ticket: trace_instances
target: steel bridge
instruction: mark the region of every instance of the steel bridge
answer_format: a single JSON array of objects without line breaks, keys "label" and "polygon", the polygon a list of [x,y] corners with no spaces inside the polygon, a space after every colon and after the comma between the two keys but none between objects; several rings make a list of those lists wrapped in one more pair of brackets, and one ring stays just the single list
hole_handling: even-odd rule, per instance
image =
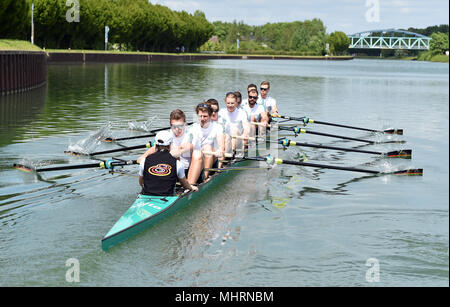
[{"label": "steel bridge", "polygon": [[374,30],[357,33],[348,36],[351,42],[349,48],[368,49],[395,49],[418,50],[429,50],[429,47],[431,38],[423,35],[407,31],[394,29],[386,29],[384,30]]}]

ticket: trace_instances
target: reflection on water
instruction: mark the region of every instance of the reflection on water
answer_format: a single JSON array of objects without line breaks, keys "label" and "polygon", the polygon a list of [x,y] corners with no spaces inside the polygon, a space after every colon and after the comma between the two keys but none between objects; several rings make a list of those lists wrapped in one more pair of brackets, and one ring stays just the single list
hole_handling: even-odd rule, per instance
[{"label": "reflection on water", "polygon": [[24,134],[28,134],[32,128],[33,124],[40,116],[45,106],[47,91],[47,85],[28,91],[12,95],[0,96],[0,147],[11,143],[18,140],[22,140]]}]

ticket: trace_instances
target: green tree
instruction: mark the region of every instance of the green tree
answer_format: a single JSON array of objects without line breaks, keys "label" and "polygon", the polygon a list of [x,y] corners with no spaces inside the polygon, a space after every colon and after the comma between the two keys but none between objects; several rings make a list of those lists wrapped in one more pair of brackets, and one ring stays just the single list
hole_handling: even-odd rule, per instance
[{"label": "green tree", "polygon": [[27,39],[29,31],[30,22],[29,18],[31,9],[29,1],[25,0],[0,0],[0,38],[6,38]]},{"label": "green tree", "polygon": [[290,49],[306,54],[315,55],[321,55],[325,53],[325,49],[326,31],[325,27],[320,19],[316,19],[310,20],[312,21],[307,20],[300,25],[296,30],[291,40],[290,45]]},{"label": "green tree", "polygon": [[338,31],[336,31],[332,33],[327,37],[327,43],[329,44],[330,48],[330,53],[334,55],[339,55],[343,54],[347,51],[350,44],[350,40],[346,34],[342,32]]},{"label": "green tree", "polygon": [[448,34],[442,33],[433,33],[431,36],[430,46],[430,50],[432,54],[441,54],[445,53],[445,51],[449,50],[449,38]]}]

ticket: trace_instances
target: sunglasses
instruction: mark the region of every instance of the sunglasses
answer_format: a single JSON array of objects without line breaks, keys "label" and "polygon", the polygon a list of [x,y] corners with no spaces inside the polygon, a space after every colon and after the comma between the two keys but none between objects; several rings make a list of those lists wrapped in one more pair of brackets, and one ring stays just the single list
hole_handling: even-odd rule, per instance
[{"label": "sunglasses", "polygon": [[218,113],[219,111],[219,109],[212,109],[214,108],[211,109],[213,113]]},{"label": "sunglasses", "polygon": [[248,95],[249,99],[254,99],[254,100],[258,99],[258,96],[249,96]]},{"label": "sunglasses", "polygon": [[260,88],[261,91],[267,91],[270,89],[268,88]]},{"label": "sunglasses", "polygon": [[175,130],[178,129],[184,129],[186,125],[187,124],[183,124],[179,125],[171,125],[171,128]]},{"label": "sunglasses", "polygon": [[201,107],[205,108],[210,109],[210,106],[206,104],[202,103],[200,104],[196,107]]}]

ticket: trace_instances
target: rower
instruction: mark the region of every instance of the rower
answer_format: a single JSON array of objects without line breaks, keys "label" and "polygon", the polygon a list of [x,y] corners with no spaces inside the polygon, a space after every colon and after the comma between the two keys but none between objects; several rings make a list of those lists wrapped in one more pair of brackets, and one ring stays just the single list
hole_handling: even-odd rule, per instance
[{"label": "rower", "polygon": [[[190,164],[193,148],[193,134],[187,131],[186,117],[184,112],[180,109],[176,109],[171,112],[170,116],[170,120],[171,132],[173,141],[171,145],[171,148],[170,152],[172,156],[180,160],[185,168],[187,175]],[[139,163],[148,156],[156,152],[155,144],[136,160]]]},{"label": "rower", "polygon": [[[249,122],[259,122],[264,124],[268,127],[269,119],[265,111],[263,106],[257,103],[258,97],[258,93],[256,89],[251,89],[248,94],[248,104],[242,108],[247,113],[247,117]],[[251,125],[250,130],[250,135],[255,136],[256,129],[256,125]],[[264,126],[260,126],[259,135],[264,135]]]},{"label": "rower", "polygon": [[[248,94],[251,90],[255,89],[253,90],[257,90],[257,86],[254,84],[249,84],[247,87],[247,92]],[[242,107],[243,107],[247,105],[248,105],[248,99],[244,99],[244,101],[243,99],[241,103]]]},{"label": "rower", "polygon": [[142,188],[142,194],[156,196],[173,196],[177,180],[179,180],[183,188],[193,191],[198,191],[197,187],[191,185],[187,180],[185,176],[185,170],[183,164],[170,154],[170,147],[173,140],[171,132],[167,131],[159,131],[155,138],[155,152],[149,155],[140,162],[139,171],[139,183]]},{"label": "rower", "polygon": [[237,108],[237,104],[236,95],[234,92],[228,92],[225,98],[226,108],[219,111],[219,121],[222,125],[225,137],[222,138],[222,142],[221,147],[225,149],[226,152],[230,152],[230,143],[232,152],[235,152],[237,148],[237,139],[232,137],[239,136],[244,136],[244,146],[248,141],[248,137],[250,129],[246,113],[241,109]]},{"label": "rower", "polygon": [[[223,133],[222,126],[216,122],[211,120],[212,114],[213,114],[212,107],[205,103],[202,103],[197,106],[195,110],[198,117],[198,122],[193,124],[191,131],[193,138],[194,149],[190,169],[189,167],[188,179],[191,184],[194,184],[198,182],[203,170],[212,168],[217,159],[215,156],[203,154],[203,151],[214,151],[218,150],[223,153],[223,147],[219,147],[223,142]],[[203,180],[207,180],[210,175],[210,171],[203,171]]]},{"label": "rower", "polygon": [[219,104],[217,100],[212,98],[210,99],[208,99],[205,104],[209,106],[211,110],[211,121],[216,122],[218,121],[219,117],[218,118],[219,108]]},{"label": "rower", "polygon": [[262,105],[267,113],[268,118],[270,119],[272,114],[273,115],[278,115],[277,103],[275,99],[269,96],[270,87],[270,83],[267,81],[263,81],[260,86],[261,94],[259,98],[258,103]]}]

